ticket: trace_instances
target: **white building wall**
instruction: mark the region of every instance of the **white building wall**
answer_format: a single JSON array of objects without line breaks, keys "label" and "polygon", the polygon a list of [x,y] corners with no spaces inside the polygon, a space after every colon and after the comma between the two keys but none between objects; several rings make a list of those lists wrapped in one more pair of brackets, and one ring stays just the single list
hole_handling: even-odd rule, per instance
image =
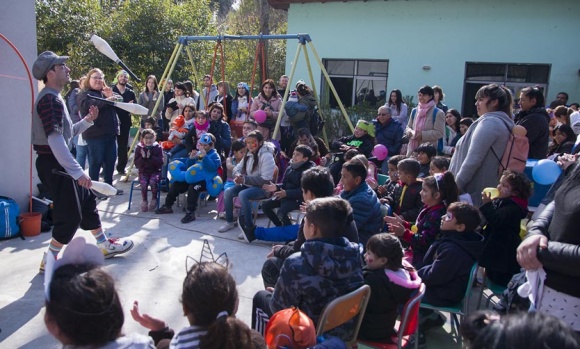
[{"label": "white building wall", "polygon": [[[0,124],[3,128],[0,132],[0,195],[14,198],[19,203],[22,212],[28,211],[29,180],[31,175],[30,156],[31,119],[32,102],[36,95],[37,89],[37,81],[33,80],[33,91],[31,91],[29,78],[25,67],[15,51],[4,39],[0,38]],[[0,33],[10,41],[21,54],[30,69],[37,56],[35,4],[34,0],[2,0],[2,9],[0,13]],[[38,181],[35,168],[33,163],[32,172],[34,190]]]},{"label": "white building wall", "polygon": [[[580,102],[580,49],[578,38],[580,31],[580,0],[528,0],[524,1],[516,0],[399,0],[377,1],[367,1],[290,4],[288,20],[288,33],[309,33],[321,59],[389,59],[387,92],[397,87],[405,95],[415,95],[419,87],[424,84],[442,86],[446,95],[446,105],[461,109],[462,105],[465,63],[472,62],[551,64],[551,71],[547,100],[552,102],[559,91],[567,91],[570,95],[570,102]],[[301,59],[298,63],[295,80],[308,77],[305,61]],[[290,72],[295,44],[289,40],[286,71]],[[319,87],[321,76],[319,68],[314,66],[317,87]],[[421,68],[427,65],[431,67],[427,72]]]}]

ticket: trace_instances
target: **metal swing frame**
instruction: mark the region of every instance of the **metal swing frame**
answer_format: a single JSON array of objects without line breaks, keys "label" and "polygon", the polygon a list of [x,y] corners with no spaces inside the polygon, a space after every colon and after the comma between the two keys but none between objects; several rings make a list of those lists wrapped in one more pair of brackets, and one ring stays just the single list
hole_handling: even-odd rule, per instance
[{"label": "metal swing frame", "polygon": [[[180,36],[164,71],[160,79],[163,83],[160,87],[160,91],[164,91],[168,79],[170,79],[180,55],[184,48],[187,53],[192,69],[195,81],[199,84],[199,75],[196,70],[191,50],[189,44],[198,41],[216,41],[218,46],[222,47],[221,54],[222,62],[223,60],[223,47],[221,43],[227,40],[257,40],[261,41],[266,40],[298,40],[298,45],[292,65],[291,71],[289,77],[289,81],[293,81],[297,64],[301,51],[303,51],[313,93],[316,100],[319,100],[307,46],[307,43],[323,75],[339,106],[340,110],[348,125],[351,131],[354,132],[354,127],[322,62],[312,42],[310,35],[305,33],[300,34],[246,35],[191,36]],[[284,94],[272,138],[276,138],[280,130],[280,125],[285,106],[291,89],[287,88]],[[128,152],[128,157],[131,155],[137,143],[138,137],[135,137]],[[134,162],[131,162],[127,175],[122,180],[126,182],[128,181]],[[158,99],[151,114],[154,115],[158,109],[161,99]],[[200,105],[207,105],[204,94],[200,93],[201,102]],[[326,131],[323,127],[323,139],[328,143]],[[216,52],[214,52],[214,63],[215,63]],[[212,65],[212,70],[215,68],[213,63]],[[324,119],[324,114],[320,116]]]}]

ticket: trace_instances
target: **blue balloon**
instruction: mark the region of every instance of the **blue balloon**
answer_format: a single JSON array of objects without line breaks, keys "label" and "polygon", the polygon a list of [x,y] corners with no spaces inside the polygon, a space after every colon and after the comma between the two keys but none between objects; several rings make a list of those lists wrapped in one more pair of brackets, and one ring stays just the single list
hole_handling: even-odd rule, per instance
[{"label": "blue balloon", "polygon": [[186,164],[178,160],[173,160],[168,166],[169,173],[170,173],[172,177],[172,181],[174,180],[182,182],[185,182],[185,178],[186,170],[187,169]]},{"label": "blue balloon", "polygon": [[558,164],[552,160],[546,159],[542,159],[533,167],[532,172],[532,176],[535,182],[542,185],[548,185],[553,184],[557,180],[560,175],[562,171]]}]

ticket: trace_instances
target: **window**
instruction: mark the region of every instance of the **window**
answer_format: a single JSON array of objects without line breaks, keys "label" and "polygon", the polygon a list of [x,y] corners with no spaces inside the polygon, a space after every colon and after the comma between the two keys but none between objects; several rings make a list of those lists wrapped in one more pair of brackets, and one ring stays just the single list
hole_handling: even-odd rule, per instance
[{"label": "window", "polygon": [[475,95],[482,86],[493,83],[507,86],[513,93],[514,99],[518,99],[521,89],[530,86],[538,86],[546,96],[550,73],[551,65],[547,64],[528,64],[506,63],[483,63],[467,62],[466,67],[463,98],[463,106],[462,115],[468,117],[477,117],[476,109],[474,105],[475,101]]},{"label": "window", "polygon": [[[388,73],[388,66],[389,62],[386,60],[343,60],[323,59],[324,65],[329,75],[331,81],[341,101],[345,107],[350,107],[354,105],[367,105],[373,107],[385,103],[386,89]],[[321,100],[324,104],[328,104],[332,108],[338,108],[338,103],[327,82],[323,78],[322,87]]]}]

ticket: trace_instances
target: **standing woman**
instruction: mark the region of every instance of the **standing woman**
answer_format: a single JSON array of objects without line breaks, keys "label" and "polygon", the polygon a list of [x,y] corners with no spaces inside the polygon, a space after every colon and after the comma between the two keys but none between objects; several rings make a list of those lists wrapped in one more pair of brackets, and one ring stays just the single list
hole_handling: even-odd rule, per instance
[{"label": "standing woman", "polygon": [[233,99],[231,108],[232,110],[232,116],[229,121],[230,121],[230,126],[233,132],[232,133],[234,137],[239,138],[243,138],[243,125],[246,121],[249,114],[251,103],[252,105],[252,100],[247,83],[243,82],[238,83],[236,93]]},{"label": "standing woman", "polygon": [[404,102],[402,98],[402,92],[398,89],[394,89],[390,92],[390,96],[388,101],[386,104],[387,107],[391,108],[391,113],[392,111],[391,117],[396,120],[402,125],[403,132],[408,122],[408,107]]},{"label": "standing woman", "polygon": [[445,116],[445,129],[444,136],[439,140],[437,149],[440,155],[445,155],[450,156],[453,154],[457,142],[461,136],[460,129],[460,124],[461,116],[457,109],[453,109],[448,110]]},{"label": "standing woman", "polygon": [[[552,202],[548,204],[529,229],[528,234],[517,250],[517,261],[525,270],[536,270],[542,266],[546,274],[542,297],[535,303],[537,312],[550,314],[560,319],[569,325],[576,333],[580,332],[580,324],[577,320],[580,314],[580,277],[578,265],[580,265],[580,256],[578,252],[580,244],[580,236],[578,228],[580,223],[580,167],[576,161],[575,166],[557,191]],[[565,161],[564,166],[570,165],[570,161]]]},{"label": "standing woman", "polygon": [[[162,111],[165,105],[164,100],[164,95],[159,92],[158,87],[158,83],[155,75],[149,75],[146,80],[144,91],[139,95],[138,99],[138,103],[144,107],[148,108],[148,114],[141,117],[141,128],[144,128],[144,123],[146,118],[150,116],[154,118],[158,123],[159,127],[163,127],[162,118]],[[158,99],[161,99],[155,114],[152,113]]]},{"label": "standing woman", "polygon": [[480,88],[475,97],[477,112],[480,117],[470,126],[464,136],[458,141],[450,164],[449,171],[455,174],[456,182],[460,192],[470,194],[475,206],[481,206],[481,192],[485,187],[496,187],[499,177],[499,168],[500,164],[494,153],[501,157],[506,147],[511,129],[515,126],[511,118],[513,99],[511,93],[506,87],[495,84],[490,84]]},{"label": "standing woman", "polygon": [[[104,180],[107,184],[112,185],[112,179],[116,158],[117,160],[117,136],[119,133],[119,120],[114,106],[109,105],[104,102],[88,98],[89,95],[110,100],[116,100],[122,98],[120,95],[115,95],[112,89],[105,84],[104,78],[104,74],[99,68],[93,68],[89,72],[80,92],[77,97],[77,101],[81,115],[87,115],[90,106],[96,106],[99,110],[99,117],[94,120],[94,125],[83,132],[83,138],[87,143],[89,158],[89,175],[92,181],[99,181],[99,174],[102,166],[103,170]],[[122,190],[117,189],[117,195],[122,194]]]},{"label": "standing woman", "polygon": [[170,99],[166,106],[165,115],[166,120],[165,123],[170,124],[176,118],[180,115],[182,115],[183,109],[185,105],[191,104],[196,105],[194,98],[187,96],[187,89],[184,83],[179,82],[175,84],[174,93],[174,98]]},{"label": "standing woman", "polygon": [[434,95],[434,100],[436,104],[437,108],[441,109],[445,114],[448,110],[448,106],[442,103],[442,100],[443,102],[445,96],[440,86],[435,85],[434,87],[433,85]]},{"label": "standing woman", "polygon": [[[436,147],[439,139],[443,137],[445,121],[445,115],[443,111],[439,109],[435,113],[436,105],[434,98],[434,90],[430,86],[424,85],[418,90],[418,99],[419,103],[417,107],[412,110],[411,115],[406,128],[405,133],[409,140],[407,151],[408,158],[420,144],[428,143]],[[433,117],[434,111],[436,116]]]},{"label": "standing woman", "polygon": [[273,80],[268,79],[262,82],[261,91],[258,96],[254,98],[250,111],[250,115],[255,121],[255,112],[258,110],[262,110],[266,112],[267,119],[262,123],[258,123],[258,129],[266,139],[270,139],[275,126],[282,101],[276,89],[276,86]]},{"label": "standing woman", "polygon": [[234,228],[235,224],[233,214],[234,205],[233,203],[234,197],[238,197],[241,203],[242,211],[238,221],[242,225],[241,228],[251,229],[254,225],[252,218],[252,204],[250,200],[266,199],[268,193],[261,187],[266,184],[270,184],[273,178],[275,169],[275,163],[273,154],[275,149],[273,144],[269,142],[264,142],[264,136],[257,130],[249,133],[245,140],[247,152],[242,161],[233,169],[234,182],[236,185],[227,189],[224,194],[224,200],[226,216],[226,223],[218,229],[218,232],[225,232]]}]

